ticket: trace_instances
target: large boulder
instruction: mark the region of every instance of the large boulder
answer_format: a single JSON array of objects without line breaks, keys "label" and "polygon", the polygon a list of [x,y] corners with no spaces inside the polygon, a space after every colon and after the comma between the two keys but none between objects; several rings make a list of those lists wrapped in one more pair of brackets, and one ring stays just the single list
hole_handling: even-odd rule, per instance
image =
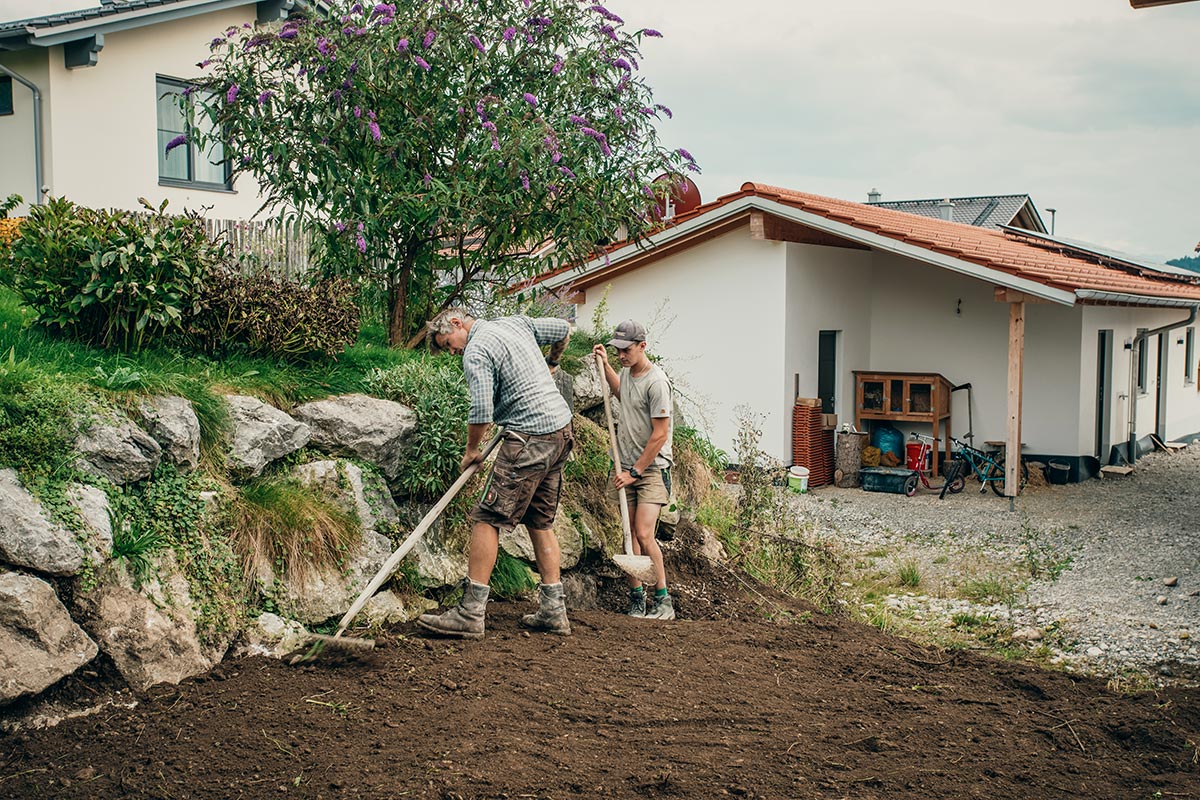
[{"label": "large boulder", "polygon": [[360,459],[376,466],[390,480],[395,479],[399,473],[402,456],[417,425],[416,413],[399,403],[358,394],[348,394],[302,405],[293,410],[293,417],[311,426],[313,444],[327,453]]},{"label": "large boulder", "polygon": [[190,472],[198,466],[200,454],[200,428],[198,419],[191,402],[183,397],[173,396],[157,396],[142,400],[137,408],[142,426],[160,446],[165,459],[179,468],[180,472]]},{"label": "large boulder", "polygon": [[49,519],[39,502],[22,486],[16,472],[11,469],[2,469],[0,473],[0,561],[56,576],[69,576],[79,573],[85,565],[84,551],[72,533]]},{"label": "large boulder", "polygon": [[141,689],[164,683],[176,684],[184,679],[207,671],[220,662],[228,647],[228,642],[206,643],[201,641],[189,585],[172,550],[165,550],[154,557],[153,577],[148,583],[139,585],[118,561],[102,573],[99,588],[77,597],[77,617],[107,655],[130,686]]},{"label": "large boulder", "polygon": [[603,391],[600,376],[594,365],[593,361],[588,359],[577,374],[573,376],[573,389],[576,413],[585,413],[594,409],[603,404]]},{"label": "large boulder", "polygon": [[368,623],[374,625],[397,624],[410,621],[437,607],[437,602],[419,595],[401,595],[389,590],[384,590],[371,597],[363,608],[363,614]]},{"label": "large boulder", "polygon": [[161,447],[153,438],[127,418],[114,417],[94,420],[77,438],[74,446],[80,456],[79,467],[86,472],[106,478],[116,485],[123,485],[149,477],[161,461]]},{"label": "large boulder", "polygon": [[447,548],[435,530],[440,526],[434,525],[414,546],[407,557],[415,564],[417,578],[423,587],[433,587],[451,585],[460,581],[467,574],[468,558],[467,554],[458,548]]},{"label": "large boulder", "polygon": [[393,529],[398,524],[398,513],[396,505],[387,487],[378,475],[370,472],[365,473],[357,465],[344,461],[324,460],[298,465],[292,472],[303,484],[319,489],[334,499],[345,509],[356,513],[364,531],[382,532]]},{"label": "large boulder", "polygon": [[[290,616],[307,625],[315,625],[343,615],[375,576],[393,550],[391,540],[379,533],[367,530],[356,547],[346,554],[344,564],[340,567],[313,568],[298,576],[278,576],[281,599]],[[259,575],[260,580],[267,576]]]},{"label": "large boulder", "polygon": [[0,705],[26,695],[36,694],[88,663],[97,655],[98,647],[72,619],[50,585],[35,577],[15,572],[0,573]]},{"label": "large boulder", "polygon": [[107,494],[97,487],[76,483],[69,486],[67,492],[67,498],[77,512],[84,523],[86,540],[86,558],[92,565],[99,566],[109,559],[113,546],[113,538],[111,510]]},{"label": "large boulder", "polygon": [[[579,562],[584,550],[584,540],[578,528],[567,514],[560,509],[556,515],[553,530],[559,543],[561,555],[561,568],[565,570],[573,567]],[[513,528],[500,534],[500,546],[509,554],[532,562],[536,561],[534,549],[526,525],[518,525]]]},{"label": "large boulder", "polygon": [[286,619],[270,612],[259,615],[244,632],[245,641],[235,655],[255,655],[279,658],[297,651],[311,641],[309,634],[299,622]]},{"label": "large boulder", "polygon": [[297,421],[287,414],[255,398],[241,395],[230,395],[226,397],[229,406],[232,429],[227,457],[231,469],[241,478],[251,478],[259,476],[268,464],[301,448],[310,441],[311,431],[308,425]]}]

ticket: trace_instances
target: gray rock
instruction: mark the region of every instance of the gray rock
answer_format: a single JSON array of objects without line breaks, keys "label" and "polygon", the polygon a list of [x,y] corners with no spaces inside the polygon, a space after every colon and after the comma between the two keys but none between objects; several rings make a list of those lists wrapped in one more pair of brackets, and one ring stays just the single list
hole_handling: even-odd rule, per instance
[{"label": "gray rock", "polygon": [[1011,637],[1014,642],[1034,642],[1041,641],[1044,636],[1043,631],[1035,627],[1027,627],[1016,630]]},{"label": "gray rock", "polygon": [[254,655],[279,658],[294,652],[302,647],[309,639],[308,633],[300,623],[294,620],[289,620],[272,613],[262,613],[244,633],[246,643],[237,651],[237,655]]},{"label": "gray rock", "polygon": [[573,572],[562,574],[562,581],[567,605],[570,610],[595,610],[600,608],[599,599],[599,579],[594,575]]},{"label": "gray rock", "polygon": [[413,547],[408,556],[415,564],[418,578],[423,586],[428,587],[442,586],[455,584],[466,575],[468,559],[466,553],[459,551],[452,552],[446,548],[433,529],[421,538]]},{"label": "gray rock", "polygon": [[229,406],[232,429],[229,453],[227,457],[230,467],[240,478],[252,478],[261,475],[266,465],[299,449],[309,443],[311,432],[309,426],[297,421],[287,414],[255,398],[241,395],[230,395],[226,397]]},{"label": "gray rock", "polygon": [[314,625],[343,615],[366,586],[375,576],[393,550],[391,541],[385,536],[368,530],[363,536],[361,541],[347,554],[345,566],[340,569],[326,567],[313,569],[301,576],[286,576],[282,578],[281,591],[284,606],[294,618],[305,624]]},{"label": "gray rock", "polygon": [[1167,597],[1162,595],[1161,595],[1156,598],[1156,603],[1159,605],[1167,605]]},{"label": "gray rock", "polygon": [[320,488],[343,507],[357,515],[364,532],[380,532],[396,526],[399,518],[396,505],[387,487],[377,474],[363,472],[357,465],[344,461],[325,460],[298,465],[292,472],[303,484]]},{"label": "gray rock", "polygon": [[165,459],[176,466],[183,472],[190,472],[198,466],[200,454],[200,426],[191,402],[183,397],[173,396],[159,396],[145,399],[138,404],[138,411],[142,425],[161,447]]},{"label": "gray rock", "polygon": [[0,705],[26,695],[36,694],[91,661],[98,653],[98,647],[72,619],[50,585],[35,577],[15,572],[0,573]]},{"label": "gray rock", "polygon": [[109,559],[113,548],[113,538],[111,512],[107,494],[99,488],[83,484],[73,484],[68,487],[67,498],[78,512],[85,525],[87,533],[87,559],[94,565],[100,565]]},{"label": "gray rock", "polygon": [[312,443],[323,451],[331,454],[361,459],[376,466],[390,480],[397,477],[403,454],[417,426],[416,412],[399,403],[358,394],[351,394],[300,405],[293,412],[294,417],[312,428]]},{"label": "gray rock", "polygon": [[[556,515],[553,530],[559,543],[562,569],[570,569],[578,563],[584,550],[584,540],[579,530],[568,515],[561,508]],[[530,562],[536,562],[534,549],[526,525],[517,525],[513,529],[500,533],[500,546],[511,555],[524,559]]]},{"label": "gray rock", "polygon": [[117,417],[107,420],[96,420],[77,437],[74,449],[80,454],[79,467],[89,473],[106,478],[115,484],[120,485],[138,481],[150,476],[161,460],[161,449],[158,443],[143,430],[124,417]]},{"label": "gray rock", "polygon": [[73,535],[63,527],[51,521],[38,501],[22,487],[16,472],[11,469],[2,469],[0,473],[0,559],[8,563],[51,575],[68,576],[76,574],[84,568],[84,551]]},{"label": "gray rock", "polygon": [[589,358],[580,369],[579,373],[573,376],[574,407],[577,413],[585,413],[603,405],[603,398],[601,380],[593,360]]},{"label": "gray rock", "polygon": [[404,597],[390,590],[383,590],[369,599],[363,609],[364,618],[373,625],[396,624],[407,622],[437,607],[436,601],[417,595]]},{"label": "gray rock", "polygon": [[1171,577],[1163,578],[1163,585],[1169,587],[1173,587],[1177,586],[1178,582],[1178,578],[1173,576]]}]

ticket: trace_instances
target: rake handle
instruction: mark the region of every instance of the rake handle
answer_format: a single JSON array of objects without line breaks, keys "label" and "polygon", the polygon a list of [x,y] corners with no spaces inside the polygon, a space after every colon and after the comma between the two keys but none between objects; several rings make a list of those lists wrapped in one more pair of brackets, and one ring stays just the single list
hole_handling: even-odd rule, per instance
[{"label": "rake handle", "polygon": [[[610,440],[612,457],[616,474],[621,471],[621,463],[614,422],[612,417],[611,408],[610,391],[605,372],[603,358],[597,354],[595,358],[602,386],[605,414]],[[624,547],[626,555],[633,555],[631,527],[625,487],[621,487],[618,491],[618,497],[624,542]]]},{"label": "rake handle", "polygon": [[385,562],[378,572],[352,605],[343,617],[333,638],[340,638],[351,622],[370,598],[391,576],[397,566],[444,511],[447,506],[468,481],[479,469],[486,459],[504,437],[506,431],[501,427],[495,436],[484,448],[479,459],[470,465],[456,480],[439,500],[425,515],[409,535]]}]

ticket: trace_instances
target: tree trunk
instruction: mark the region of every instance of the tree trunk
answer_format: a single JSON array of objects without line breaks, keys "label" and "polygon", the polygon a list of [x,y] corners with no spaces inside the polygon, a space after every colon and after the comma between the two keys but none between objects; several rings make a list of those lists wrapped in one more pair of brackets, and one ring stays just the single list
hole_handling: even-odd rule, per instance
[{"label": "tree trunk", "polygon": [[408,290],[409,286],[409,268],[402,267],[398,272],[392,274],[388,293],[390,302],[388,325],[388,339],[390,347],[399,347],[404,345],[406,339]]}]

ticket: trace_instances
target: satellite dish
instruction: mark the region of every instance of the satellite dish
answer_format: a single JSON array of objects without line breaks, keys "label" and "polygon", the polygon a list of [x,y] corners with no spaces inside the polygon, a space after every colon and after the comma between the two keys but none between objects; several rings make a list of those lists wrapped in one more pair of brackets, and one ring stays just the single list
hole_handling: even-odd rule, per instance
[{"label": "satellite dish", "polygon": [[687,177],[683,177],[678,181],[673,181],[669,174],[665,173],[653,179],[652,184],[656,191],[662,186],[669,186],[667,197],[656,197],[653,212],[655,219],[663,221],[670,220],[676,216],[690,212],[701,205],[700,191],[694,181]]}]

